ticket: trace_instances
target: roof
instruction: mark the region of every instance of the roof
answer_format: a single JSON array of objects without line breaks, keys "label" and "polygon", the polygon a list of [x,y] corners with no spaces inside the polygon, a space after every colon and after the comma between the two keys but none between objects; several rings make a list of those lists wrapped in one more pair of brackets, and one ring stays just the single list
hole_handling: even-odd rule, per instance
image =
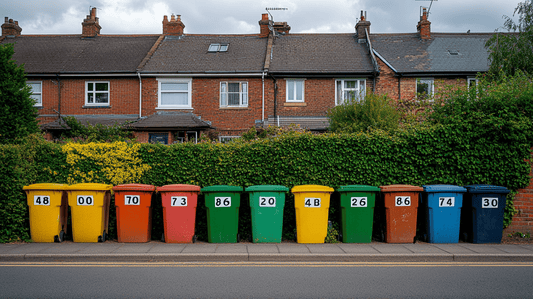
[{"label": "roof", "polygon": [[276,73],[303,73],[307,74],[312,73],[320,74],[333,73],[355,73],[370,74],[374,71],[371,61],[367,44],[359,44],[354,33],[348,34],[290,34],[283,36],[276,37],[273,44],[273,57],[270,65],[269,72]]},{"label": "roof", "polygon": [[276,118],[269,116],[265,125],[273,125],[283,127],[289,127],[292,125],[298,125],[300,128],[312,131],[326,131],[329,126],[329,120],[327,117],[323,117],[317,116],[319,117],[311,116],[307,117],[301,116],[280,116]]},{"label": "roof", "polygon": [[[141,72],[146,73],[241,73],[262,72],[265,58],[268,39],[257,36],[247,35],[183,35],[181,36],[166,36],[145,66]],[[226,52],[208,52],[209,46],[216,43],[223,44],[229,44],[228,48]]]},{"label": "roof", "polygon": [[112,35],[83,38],[79,35],[22,35],[15,38],[7,38],[2,43],[15,43],[13,59],[20,64],[25,64],[25,71],[29,74],[86,73],[113,73],[136,72],[137,68],[158,39],[159,35],[135,36],[118,36]]},{"label": "roof", "polygon": [[488,70],[489,66],[489,53],[485,46],[485,42],[494,34],[490,33],[469,33],[461,34],[457,33],[453,34],[445,33],[431,33],[431,39],[427,40],[421,40],[418,33],[411,34],[371,34],[370,38],[374,49],[380,58],[384,59],[397,73],[401,73],[405,75],[426,73],[443,74],[471,73],[484,72]]},{"label": "roof", "polygon": [[198,129],[209,128],[211,127],[209,123],[205,121],[203,121],[197,116],[191,113],[175,112],[159,112],[142,119],[132,124],[128,127],[138,130],[163,129]]},{"label": "roof", "polygon": [[[92,115],[88,116],[82,115],[72,115],[83,125],[89,125],[94,126],[98,124],[108,126],[119,125],[123,125],[129,122],[135,121],[139,118],[135,115]],[[60,130],[71,129],[66,125],[64,119],[60,124],[59,120],[55,120],[55,121],[41,125],[41,130]]]}]

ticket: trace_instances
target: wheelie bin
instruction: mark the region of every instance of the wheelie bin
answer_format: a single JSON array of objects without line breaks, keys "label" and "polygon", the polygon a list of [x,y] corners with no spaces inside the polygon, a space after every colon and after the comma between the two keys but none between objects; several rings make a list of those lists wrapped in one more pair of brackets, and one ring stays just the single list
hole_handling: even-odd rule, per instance
[{"label": "wheelie bin", "polygon": [[329,208],[330,204],[330,197],[334,190],[333,188],[319,185],[300,185],[292,188],[291,191],[294,195],[295,212],[296,216],[297,238],[297,243],[324,243],[327,233]]},{"label": "wheelie bin", "polygon": [[202,188],[201,193],[205,195],[205,205],[207,213],[208,242],[213,243],[235,243],[240,241],[240,237],[238,234],[238,226],[240,201],[240,197],[243,187],[223,185],[216,185]]},{"label": "wheelie bin", "polygon": [[461,219],[461,231],[466,241],[476,243],[500,243],[502,238],[504,210],[506,205],[506,197],[510,190],[504,187],[491,185],[470,185],[464,187],[468,190],[464,198],[462,218]]},{"label": "wheelie bin", "polygon": [[261,243],[265,242],[280,243],[281,241],[283,222],[283,214],[285,203],[285,193],[289,191],[288,187],[276,185],[258,185],[256,186],[251,186],[246,188],[245,191],[249,193],[249,198],[251,210],[252,230],[252,238],[254,243]]},{"label": "wheelie bin", "polygon": [[388,243],[412,243],[415,241],[417,221],[417,214],[419,199],[419,192],[424,191],[423,187],[407,185],[389,185],[385,186],[380,186],[381,192],[383,193],[384,201],[386,225],[385,236],[385,241]]},{"label": "wheelie bin", "polygon": [[43,183],[41,184],[33,184],[28,186],[24,186],[23,189],[27,196],[27,203],[29,207],[30,225],[30,231],[31,239],[35,242],[63,242],[67,229],[68,207],[67,193],[65,191],[68,185],[63,184]]},{"label": "wheelie bin", "polygon": [[164,241],[167,243],[192,243],[196,242],[195,225],[197,204],[200,187],[195,185],[181,184],[173,184],[156,188],[161,195],[163,211],[164,233]]},{"label": "wheelie bin", "polygon": [[342,186],[337,190],[340,194],[340,200],[342,219],[342,230],[341,228],[342,240],[345,243],[370,243],[372,239],[372,234],[374,214],[374,210],[376,199],[376,194],[380,191],[379,187],[364,185],[350,185],[346,186]]},{"label": "wheelie bin", "polygon": [[93,183],[81,183],[67,187],[68,198],[68,202],[71,209],[72,233],[74,242],[105,242],[108,229],[110,201],[111,197],[112,185]]},{"label": "wheelie bin", "polygon": [[425,215],[425,232],[424,237],[428,243],[458,243],[459,239],[461,209],[463,204],[463,195],[467,190],[463,187],[451,185],[424,185],[423,187],[425,192],[423,193],[420,206],[423,208]]},{"label": "wheelie bin", "polygon": [[142,184],[124,184],[112,187],[114,192],[115,200],[118,242],[148,242],[151,240],[152,218],[152,196],[155,190],[155,186]]}]

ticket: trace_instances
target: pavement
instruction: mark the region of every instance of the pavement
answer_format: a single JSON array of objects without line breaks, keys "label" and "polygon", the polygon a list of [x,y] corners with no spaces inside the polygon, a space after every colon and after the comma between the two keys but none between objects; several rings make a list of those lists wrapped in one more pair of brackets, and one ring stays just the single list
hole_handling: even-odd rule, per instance
[{"label": "pavement", "polygon": [[5,262],[533,262],[533,244],[475,244],[469,243],[441,244],[430,243],[394,244],[375,242],[364,244],[339,243],[335,244],[301,244],[293,242],[271,243],[251,243],[219,244],[199,242],[188,244],[172,244],[159,241],[153,241],[146,243],[119,243],[115,241],[108,241],[101,243],[76,243],[69,241],[61,243],[20,243],[0,244],[0,263]]}]

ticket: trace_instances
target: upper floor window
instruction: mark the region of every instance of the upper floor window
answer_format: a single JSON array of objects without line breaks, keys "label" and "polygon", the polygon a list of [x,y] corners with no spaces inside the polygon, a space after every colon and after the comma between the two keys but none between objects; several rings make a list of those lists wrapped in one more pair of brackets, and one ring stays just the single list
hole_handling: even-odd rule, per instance
[{"label": "upper floor window", "polygon": [[220,107],[248,107],[248,82],[221,82],[220,89]]},{"label": "upper floor window", "polygon": [[336,80],[336,105],[341,105],[345,103],[349,103],[355,101],[359,101],[365,98],[366,90],[366,79],[343,79],[341,80]]},{"label": "upper floor window", "polygon": [[417,78],[416,83],[416,87],[417,97],[419,98],[423,98],[432,97],[434,93],[434,82],[433,78]]},{"label": "upper floor window", "polygon": [[158,108],[171,109],[188,109],[192,108],[191,99],[191,91],[192,79],[158,79],[159,88],[158,95]]},{"label": "upper floor window", "polygon": [[99,105],[109,105],[109,99],[110,93],[109,82],[97,81],[92,82],[86,82],[86,95],[85,104],[88,105],[98,106]]},{"label": "upper floor window", "polygon": [[289,102],[304,102],[304,80],[302,79],[287,79],[286,82],[286,101]]},{"label": "upper floor window", "polygon": [[210,44],[208,51],[209,52],[227,52],[229,45],[230,44],[225,44],[213,43],[215,44]]},{"label": "upper floor window", "polygon": [[31,95],[30,97],[35,100],[35,102],[34,106],[39,107],[43,106],[42,105],[42,82],[34,81],[28,81],[27,84],[31,89],[32,94]]},{"label": "upper floor window", "polygon": [[467,77],[467,85],[469,89],[473,87],[477,87],[478,83],[479,82],[477,78],[473,77],[469,77],[468,79]]}]

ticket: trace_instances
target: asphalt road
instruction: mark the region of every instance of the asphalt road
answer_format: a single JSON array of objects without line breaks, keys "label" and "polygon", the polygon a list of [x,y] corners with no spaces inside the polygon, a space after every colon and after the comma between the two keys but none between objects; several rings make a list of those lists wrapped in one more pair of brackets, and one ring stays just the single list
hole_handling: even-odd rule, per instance
[{"label": "asphalt road", "polygon": [[249,263],[195,263],[0,263],[0,298],[47,298],[51,297],[78,298],[168,298],[172,297],[197,298],[364,298],[477,298],[530,298],[533,293],[533,263],[330,263]]}]

